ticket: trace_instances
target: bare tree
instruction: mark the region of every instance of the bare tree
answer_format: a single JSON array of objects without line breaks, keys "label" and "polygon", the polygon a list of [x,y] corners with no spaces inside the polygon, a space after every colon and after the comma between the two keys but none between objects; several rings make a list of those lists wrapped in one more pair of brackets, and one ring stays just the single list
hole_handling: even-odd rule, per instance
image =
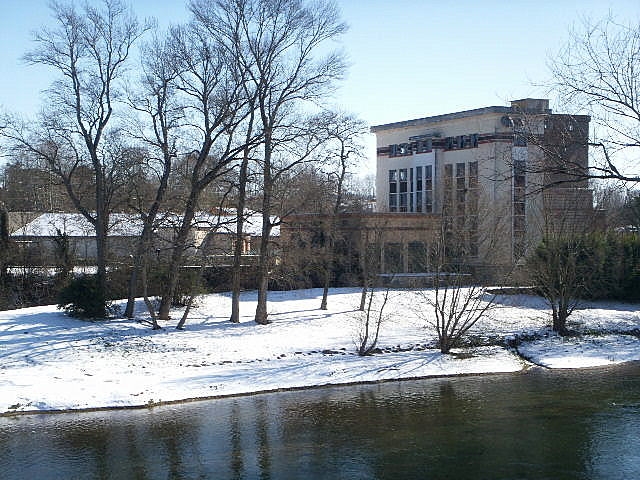
[{"label": "bare tree", "polygon": [[[581,169],[573,170],[571,174],[576,178],[612,179],[633,182],[640,182],[637,158],[640,147],[640,72],[640,26],[639,22],[619,23],[612,16],[596,22],[586,20],[571,31],[569,40],[549,64],[553,77],[551,87],[557,90],[563,103],[571,111],[588,113],[595,125],[587,145],[595,148],[594,160],[588,172]],[[567,130],[574,130],[578,124],[568,123]]]},{"label": "bare tree", "polygon": [[380,262],[382,245],[380,240],[371,243],[370,239],[371,233],[377,237],[381,235],[381,231],[373,232],[366,228],[362,237],[362,243],[360,247],[360,264],[362,272],[362,281],[361,298],[359,307],[359,311],[364,311],[366,306],[367,292],[374,287],[375,280],[380,271]]},{"label": "bare tree", "polygon": [[417,293],[432,312],[420,310],[425,315],[428,328],[436,332],[441,353],[448,354],[452,348],[460,346],[464,338],[477,322],[488,314],[494,303],[495,296],[489,293],[487,288],[479,283],[473,276],[469,265],[465,260],[469,253],[465,232],[457,230],[453,235],[445,218],[439,233],[432,241],[424,263],[429,265],[432,289],[422,290]]},{"label": "bare tree", "polygon": [[4,290],[6,282],[9,262],[10,244],[9,217],[9,215],[4,203],[0,201],[0,296]]},{"label": "bare tree", "polygon": [[[290,1],[276,0],[222,0],[214,5],[214,9],[221,6],[239,20],[235,34],[242,47],[238,50],[256,92],[256,106],[263,136],[262,177],[262,207],[263,222],[258,274],[259,289],[255,320],[258,324],[267,324],[267,296],[270,260],[270,236],[272,227],[273,190],[279,171],[287,171],[276,166],[279,159],[288,164],[287,140],[292,139],[296,109],[306,102],[320,100],[344,72],[344,62],[340,54],[332,53],[321,59],[317,59],[317,52],[327,41],[337,38],[345,29],[345,25],[339,21],[337,10],[333,3],[321,1],[312,4],[297,0]],[[213,15],[209,2],[197,0],[192,2],[192,11],[205,21]],[[301,156],[296,156],[294,162],[300,161]]]},{"label": "bare tree", "polygon": [[[176,290],[179,270],[188,247],[188,239],[199,204],[201,194],[211,183],[227,174],[247,144],[247,137],[242,134],[252,110],[242,79],[238,78],[226,51],[197,24],[193,24],[186,28],[173,28],[172,40],[180,70],[176,85],[183,98],[185,118],[184,138],[200,142],[188,149],[190,162],[188,176],[187,195],[181,220],[173,240],[166,281],[163,285],[159,316],[162,320],[168,319],[171,303]],[[250,137],[249,142],[256,141],[254,137]]]},{"label": "bare tree", "polygon": [[197,21],[215,38],[217,43],[226,53],[227,60],[243,90],[247,103],[248,116],[245,129],[245,140],[240,162],[236,185],[236,236],[234,241],[232,270],[231,274],[232,280],[232,303],[230,321],[237,324],[240,320],[239,312],[240,302],[242,257],[244,246],[244,232],[245,210],[247,203],[247,186],[250,179],[250,163],[255,150],[259,143],[260,133],[256,131],[256,103],[258,90],[254,82],[249,81],[252,64],[247,64],[253,60],[247,52],[247,46],[241,33],[245,25],[246,20],[241,2],[227,1],[208,3],[192,2],[191,9]]},{"label": "bare tree", "polygon": [[374,286],[370,284],[366,296],[366,308],[358,311],[357,351],[359,356],[366,356],[372,354],[377,346],[381,326],[385,319],[384,310],[388,301],[389,295],[389,287],[385,288],[381,299],[376,297],[377,292]]},{"label": "bare tree", "polygon": [[159,212],[167,192],[174,161],[177,155],[177,146],[179,131],[183,117],[183,108],[177,98],[176,80],[179,74],[178,65],[170,39],[163,40],[156,38],[143,49],[141,90],[131,95],[130,106],[142,116],[132,127],[132,133],[151,153],[145,166],[145,170],[154,177],[156,188],[152,198],[147,200],[146,195],[137,195],[138,201],[134,206],[141,218],[143,227],[133,260],[134,264],[129,281],[128,298],[125,315],[130,318],[134,315],[135,296],[139,271],[141,275],[145,301],[151,316],[154,330],[159,328],[155,312],[147,298],[147,271],[153,239],[153,232]]},{"label": "bare tree", "polygon": [[[109,145],[110,141],[119,137],[112,127],[117,104],[120,98],[120,82],[125,77],[132,47],[148,27],[140,25],[120,0],[103,0],[98,7],[86,2],[79,10],[72,4],[52,1],[51,8],[56,24],[54,29],[44,28],[35,34],[36,48],[24,57],[28,63],[47,65],[61,75],[48,91],[48,102],[42,113],[40,122],[34,129],[15,121],[3,133],[13,141],[14,147],[46,162],[53,173],[61,179],[74,205],[95,228],[96,234],[98,293],[106,299],[107,238],[110,211],[109,198],[113,198],[110,181],[122,174],[122,166],[110,162],[121,153],[121,149]],[[73,179],[83,166],[88,166],[92,173],[94,199],[90,208],[83,202]]]},{"label": "bare tree", "polygon": [[332,278],[334,266],[335,248],[336,218],[343,207],[345,183],[350,168],[355,165],[358,160],[362,155],[362,138],[367,132],[366,124],[352,115],[338,114],[327,112],[322,120],[327,140],[326,150],[327,154],[326,163],[329,169],[328,175],[334,180],[334,202],[329,215],[326,235],[327,239],[325,243],[322,256],[323,284],[323,293],[320,309],[327,310],[328,293]]}]

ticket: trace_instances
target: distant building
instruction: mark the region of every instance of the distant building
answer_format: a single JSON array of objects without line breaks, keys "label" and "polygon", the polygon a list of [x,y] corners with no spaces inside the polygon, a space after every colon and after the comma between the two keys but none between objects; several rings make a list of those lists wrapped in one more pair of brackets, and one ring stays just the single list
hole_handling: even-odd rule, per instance
[{"label": "distant building", "polygon": [[[469,266],[477,272],[490,278],[496,270],[510,269],[530,248],[538,243],[546,229],[563,229],[568,232],[591,227],[593,220],[593,199],[585,175],[588,168],[588,133],[590,117],[551,113],[547,99],[524,99],[511,102],[511,106],[494,106],[371,127],[377,138],[376,213],[363,214],[359,224],[384,230],[380,263],[384,272],[409,273],[429,269],[428,260],[419,264],[414,260],[437,240],[446,243],[453,260]],[[291,232],[299,237],[314,224],[307,216],[289,219],[290,228],[283,236]]]},{"label": "distant building", "polygon": [[[95,265],[96,253],[95,228],[85,217],[78,213],[46,213],[33,216],[12,231],[10,237],[16,248],[13,256],[15,265],[50,266],[57,264],[61,237],[66,236],[69,253],[75,265]],[[229,262],[224,258],[232,255],[236,229],[236,215],[216,215],[205,213],[198,213],[195,217],[187,243],[188,247],[187,256],[205,258],[220,263]],[[108,234],[109,260],[118,263],[129,263],[143,229],[142,222],[138,216],[129,214],[111,214]],[[158,259],[166,257],[182,217],[178,215],[165,213],[159,216],[154,233],[154,252]],[[262,223],[262,214],[251,213],[246,215],[243,226],[244,240],[243,255],[251,255],[261,239]],[[275,240],[279,235],[279,226],[272,229],[271,235]]]},{"label": "distant building", "polygon": [[451,234],[458,237],[464,236],[465,252],[470,264],[508,264],[519,259],[530,246],[538,242],[545,228],[560,228],[573,229],[583,227],[593,217],[593,199],[584,175],[588,168],[588,137],[589,117],[552,113],[547,99],[524,99],[511,102],[511,106],[494,106],[371,127],[377,138],[377,166],[376,179],[378,212],[435,214],[448,221]]}]

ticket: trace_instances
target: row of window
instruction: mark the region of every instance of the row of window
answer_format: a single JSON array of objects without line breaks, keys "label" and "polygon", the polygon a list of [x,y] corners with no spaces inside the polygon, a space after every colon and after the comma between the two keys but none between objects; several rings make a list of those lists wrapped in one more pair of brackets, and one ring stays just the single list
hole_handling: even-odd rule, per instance
[{"label": "row of window", "polygon": [[526,163],[524,158],[513,158],[513,247],[514,249],[513,253],[515,258],[519,258],[524,255],[526,247]]},{"label": "row of window", "polygon": [[479,196],[478,161],[466,163],[446,164],[444,170],[443,212],[444,216],[446,241],[448,253],[451,257],[472,256],[477,256],[479,239],[478,200]]},{"label": "row of window", "polygon": [[[434,263],[434,260],[430,258],[429,249],[426,243],[419,241],[413,241],[405,244],[394,242],[385,243],[381,250],[379,246],[372,244],[368,245],[367,252],[367,258],[370,260],[375,271],[383,271],[387,273],[402,273],[406,272],[413,273],[425,272],[431,270],[430,265]],[[406,266],[405,263],[405,254],[406,256]]]},{"label": "row of window", "polygon": [[421,140],[397,144],[389,145],[389,157],[397,157],[430,152],[435,148],[447,150],[452,150],[474,148],[478,148],[479,134],[476,133],[472,134],[446,137],[442,138],[428,138]]},{"label": "row of window", "polygon": [[411,168],[389,170],[389,212],[419,212],[433,213],[433,166],[428,165]]}]

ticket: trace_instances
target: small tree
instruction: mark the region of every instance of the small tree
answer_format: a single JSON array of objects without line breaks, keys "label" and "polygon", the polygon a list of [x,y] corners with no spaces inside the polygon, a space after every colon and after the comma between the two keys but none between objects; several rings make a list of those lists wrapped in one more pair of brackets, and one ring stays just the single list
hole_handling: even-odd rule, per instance
[{"label": "small tree", "polygon": [[105,317],[105,309],[107,314],[113,313],[114,309],[109,302],[104,302],[101,297],[99,292],[100,286],[96,275],[85,275],[73,279],[62,289],[58,296],[58,309],[64,309],[70,316],[86,319],[97,319]]},{"label": "small tree", "polygon": [[[497,259],[501,255],[498,251],[504,248],[503,240],[505,229],[503,222],[497,219],[500,212],[495,210],[479,187],[476,178],[470,179],[464,200],[445,195],[441,222],[432,235],[429,247],[425,248],[422,264],[425,271],[429,272],[433,288],[418,292],[422,300],[418,313],[425,315],[428,329],[436,333],[438,340],[438,347],[443,354],[449,354],[451,349],[462,346],[464,338],[480,319],[485,317],[494,306],[495,296],[488,291],[487,287],[481,284],[478,260],[481,251],[485,263],[494,255]],[[496,219],[490,228],[479,228],[479,223],[481,218]],[[424,312],[424,305],[428,306],[430,311]],[[495,270],[493,281],[498,273]]]},{"label": "small tree", "polygon": [[463,339],[477,322],[486,315],[493,305],[495,296],[488,293],[486,287],[473,283],[468,286],[464,280],[466,276],[455,270],[447,273],[439,272],[435,274],[435,285],[433,296],[425,295],[426,302],[433,308],[434,316],[427,321],[428,325],[436,331],[438,336],[438,346],[442,354],[448,354],[452,348],[461,346]]},{"label": "small tree", "polygon": [[566,324],[568,318],[578,305],[580,299],[586,292],[586,274],[589,269],[586,260],[584,245],[581,236],[559,237],[547,236],[535,250],[527,261],[527,266],[530,277],[552,309],[553,322],[552,327],[555,332],[564,335],[568,333]]},{"label": "small tree", "polygon": [[357,346],[357,351],[359,356],[366,356],[371,354],[377,346],[381,326],[385,318],[384,314],[384,310],[388,301],[389,293],[389,287],[385,289],[381,300],[377,297],[377,293],[374,286],[370,285],[367,294],[366,308],[362,311],[357,312],[358,317]]},{"label": "small tree", "polygon": [[[426,315],[428,328],[436,332],[438,340],[438,347],[443,354],[449,354],[452,348],[460,347],[464,338],[477,322],[488,314],[489,310],[494,306],[495,295],[490,294],[485,286],[478,284],[460,261],[460,257],[452,258],[446,253],[452,246],[445,243],[444,233],[433,245],[429,263],[432,268],[433,290],[420,291],[420,295],[425,304],[432,308],[432,313]],[[455,248],[456,255],[461,255],[461,248]]]},{"label": "small tree", "polygon": [[57,278],[59,286],[64,286],[69,278],[73,268],[74,259],[68,235],[64,232],[56,228],[56,235],[53,239],[55,246],[55,252],[57,272]]}]

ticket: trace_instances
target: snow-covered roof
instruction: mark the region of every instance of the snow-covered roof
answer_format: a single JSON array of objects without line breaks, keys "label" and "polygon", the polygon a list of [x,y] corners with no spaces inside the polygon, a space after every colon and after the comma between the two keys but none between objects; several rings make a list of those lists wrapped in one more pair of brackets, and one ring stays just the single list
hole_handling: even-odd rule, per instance
[{"label": "snow-covered roof", "polygon": [[[245,235],[257,236],[261,236],[263,223],[262,214],[257,213],[253,213],[246,216],[245,217],[243,225],[243,231]],[[235,234],[236,230],[236,216],[221,216],[219,221],[220,223],[218,230],[225,233]],[[276,237],[280,235],[280,228],[278,224],[277,226],[272,227],[270,236]],[[271,217],[271,223],[277,221],[277,217]]]},{"label": "snow-covered roof", "polygon": [[[34,236],[51,237],[55,236],[60,232],[72,237],[90,237],[95,236],[95,230],[93,225],[82,215],[78,213],[44,213],[32,221],[12,233],[12,236]],[[137,236],[141,234],[142,230],[142,222],[139,217],[134,215],[122,214],[112,214],[110,217],[109,235],[116,236]]]},{"label": "snow-covered roof", "polygon": [[[72,237],[95,237],[95,230],[92,224],[82,215],[78,213],[44,213],[24,226],[12,232],[11,236],[54,237],[60,232]],[[138,236],[142,233],[143,224],[139,216],[131,214],[110,214],[110,220],[109,235],[131,237]],[[236,215],[216,215],[205,213],[198,213],[194,221],[194,227],[200,229],[215,229],[221,233],[236,233]],[[254,236],[260,236],[262,231],[262,215],[258,213],[250,213],[246,217],[243,227],[244,234]],[[183,217],[174,214],[158,215],[160,222],[159,228],[169,229],[179,225]],[[280,236],[279,226],[274,226],[271,232],[271,236]],[[272,217],[272,221],[276,221],[276,217]]]}]

